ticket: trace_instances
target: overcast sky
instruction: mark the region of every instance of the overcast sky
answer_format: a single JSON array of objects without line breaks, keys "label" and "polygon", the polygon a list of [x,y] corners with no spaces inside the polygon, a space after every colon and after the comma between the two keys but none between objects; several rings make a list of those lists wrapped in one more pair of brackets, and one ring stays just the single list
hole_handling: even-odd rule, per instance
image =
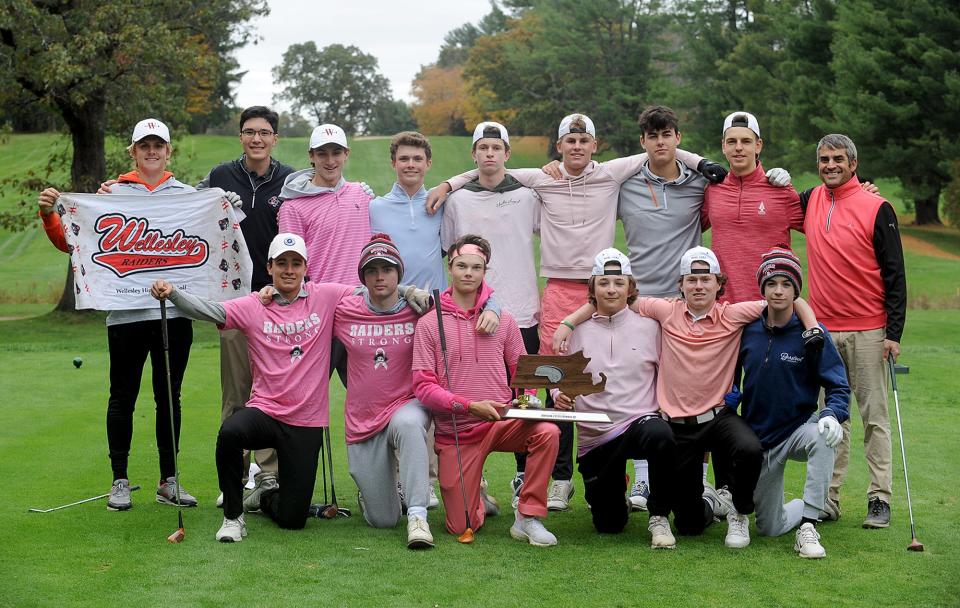
[{"label": "overcast sky", "polygon": [[410,84],[421,66],[435,61],[445,33],[467,22],[476,22],[490,11],[489,0],[420,0],[416,2],[399,2],[395,0],[357,0],[342,2],[307,0],[272,0],[270,16],[252,22],[260,37],[258,43],[238,50],[236,55],[241,69],[248,71],[235,92],[239,107],[262,104],[274,106],[272,96],[276,92],[270,70],[281,63],[283,52],[292,44],[313,40],[319,49],[335,43],[355,46],[378,59],[381,73],[390,80],[394,97],[410,101]]}]

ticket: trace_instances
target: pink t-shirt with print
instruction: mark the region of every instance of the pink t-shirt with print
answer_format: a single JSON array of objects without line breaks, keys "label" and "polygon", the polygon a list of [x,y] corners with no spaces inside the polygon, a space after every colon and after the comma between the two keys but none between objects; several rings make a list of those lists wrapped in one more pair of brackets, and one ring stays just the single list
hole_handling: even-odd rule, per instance
[{"label": "pink t-shirt with print", "polygon": [[412,386],[412,358],[415,326],[418,318],[409,306],[394,314],[380,315],[371,312],[362,295],[352,295],[343,299],[337,307],[334,324],[334,334],[344,345],[348,354],[348,389],[344,408],[346,443],[351,444],[364,441],[382,431],[399,408],[414,398]]},{"label": "pink t-shirt with print", "polygon": [[222,329],[237,329],[246,334],[253,381],[251,397],[247,404],[286,424],[307,427],[324,427],[329,425],[329,404],[328,391],[330,348],[335,307],[342,298],[352,293],[354,288],[338,284],[305,283],[307,294],[288,305],[272,304],[264,306],[256,293],[225,302],[226,320]]}]

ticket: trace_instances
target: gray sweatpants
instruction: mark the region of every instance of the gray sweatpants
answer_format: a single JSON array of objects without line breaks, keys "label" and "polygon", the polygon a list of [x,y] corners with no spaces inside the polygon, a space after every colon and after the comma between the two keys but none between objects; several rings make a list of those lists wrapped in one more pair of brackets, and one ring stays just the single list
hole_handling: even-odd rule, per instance
[{"label": "gray sweatpants", "polygon": [[[817,428],[818,413],[814,413],[808,422],[797,428],[792,435],[778,445],[764,452],[760,476],[754,494],[756,524],[761,534],[767,536],[778,536],[790,531],[801,523],[802,518],[819,519],[822,511],[833,471],[836,449],[827,446],[824,437]],[[796,499],[784,504],[784,471],[787,460],[807,461],[803,499]]]},{"label": "gray sweatpants", "polygon": [[364,517],[371,526],[382,528],[395,526],[401,514],[401,505],[397,490],[397,464],[399,459],[399,474],[408,508],[422,507],[425,514],[429,493],[427,434],[430,417],[423,405],[414,399],[404,405],[395,412],[387,426],[381,432],[365,441],[347,445],[350,472],[363,496],[364,506]]}]

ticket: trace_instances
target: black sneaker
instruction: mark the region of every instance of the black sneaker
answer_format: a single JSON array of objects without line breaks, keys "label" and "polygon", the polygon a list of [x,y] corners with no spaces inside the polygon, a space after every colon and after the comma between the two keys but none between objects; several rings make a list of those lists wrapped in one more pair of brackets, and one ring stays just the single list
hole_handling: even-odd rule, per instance
[{"label": "black sneaker", "polygon": [[889,504],[881,499],[875,497],[869,500],[867,512],[867,516],[862,525],[863,528],[885,528],[889,527],[890,517],[890,509]]}]

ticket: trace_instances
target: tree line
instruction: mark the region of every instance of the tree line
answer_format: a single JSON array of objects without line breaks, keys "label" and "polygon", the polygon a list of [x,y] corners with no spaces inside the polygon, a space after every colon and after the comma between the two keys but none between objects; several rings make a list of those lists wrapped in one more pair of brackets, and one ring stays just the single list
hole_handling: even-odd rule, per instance
[{"label": "tree line", "polygon": [[[621,0],[500,0],[478,24],[466,24],[449,32],[434,64],[422,68],[415,81],[413,113],[422,131],[429,134],[458,134],[482,119],[502,120],[516,134],[547,135],[555,132],[557,118],[577,109],[590,114],[605,144],[621,155],[639,150],[638,114],[650,103],[668,104],[681,115],[685,148],[716,154],[719,148],[721,120],[726,113],[740,109],[757,114],[764,132],[764,162],[801,172],[814,169],[815,144],[824,133],[844,132],[858,144],[861,169],[872,177],[898,177],[916,210],[916,223],[939,223],[940,196],[957,172],[960,143],[960,16],[955,0],[687,0],[665,1]],[[959,200],[945,207],[957,225]]]},{"label": "tree line", "polygon": [[[945,211],[956,226],[960,219],[960,57],[960,15],[955,0],[621,0],[493,0],[490,12],[476,24],[466,23],[448,32],[433,64],[423,66],[412,84],[413,105],[394,99],[374,57],[353,46],[333,44],[320,48],[312,41],[292,44],[272,72],[278,91],[273,101],[290,104],[293,117],[305,113],[317,122],[337,122],[349,132],[387,134],[416,127],[426,134],[464,134],[480,120],[500,120],[516,135],[554,135],[558,118],[572,111],[585,111],[595,122],[604,145],[623,155],[639,149],[638,115],[645,106],[659,102],[679,111],[686,148],[718,155],[721,117],[739,108],[756,114],[764,128],[764,162],[802,172],[814,168],[814,143],[826,132],[844,132],[859,145],[861,171],[870,177],[898,177],[916,210],[917,223],[939,223],[940,194],[947,191]],[[231,120],[236,111],[231,87],[243,76],[232,52],[256,37],[250,21],[269,12],[267,0],[180,0],[52,2],[4,0],[0,20],[0,121],[35,129],[64,125],[73,140],[70,189],[89,192],[106,176],[105,133],[123,134],[137,118],[154,113],[199,133]]]}]

